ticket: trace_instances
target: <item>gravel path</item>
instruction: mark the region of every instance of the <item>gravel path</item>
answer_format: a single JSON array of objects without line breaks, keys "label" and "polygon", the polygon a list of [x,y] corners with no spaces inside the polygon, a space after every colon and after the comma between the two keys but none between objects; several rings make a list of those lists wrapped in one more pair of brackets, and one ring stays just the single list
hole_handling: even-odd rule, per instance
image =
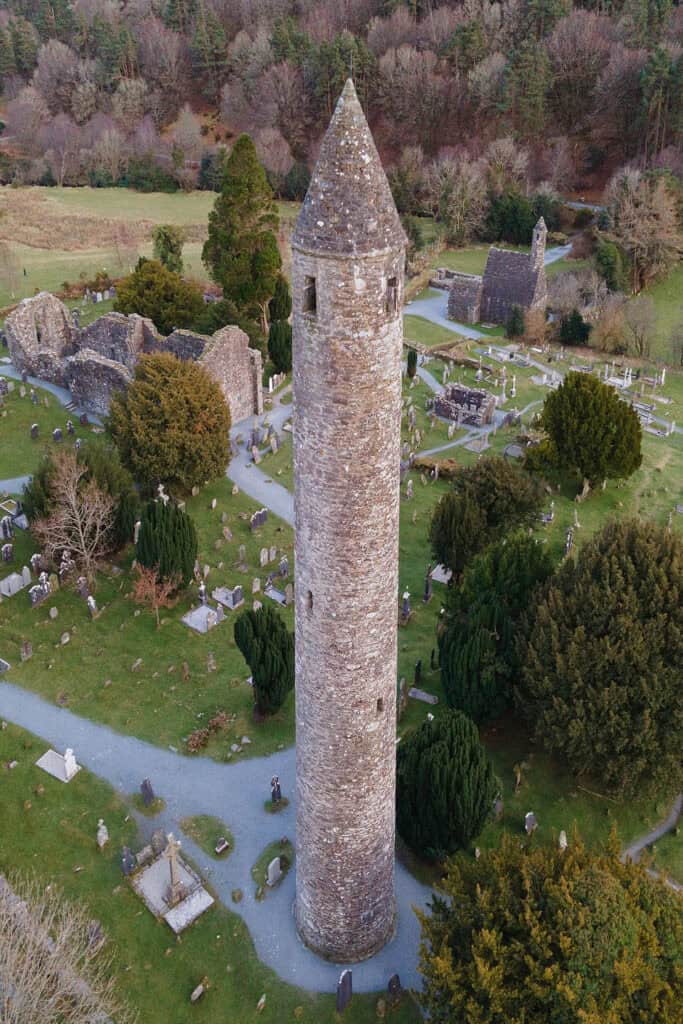
[{"label": "gravel path", "polygon": [[[226,906],[245,919],[259,956],[285,981],[312,991],[333,992],[341,969],[318,958],[299,942],[291,913],[295,890],[295,874],[292,870],[281,885],[260,902],[255,901],[250,869],[267,844],[283,836],[295,838],[295,748],[272,755],[224,765],[203,757],[186,757],[119,733],[50,704],[31,693],[6,682],[0,684],[0,716],[38,734],[61,753],[68,745],[74,749],[78,762],[108,782],[121,794],[137,793],[142,780],[149,777],[157,795],[165,800],[167,808],[153,819],[135,815],[144,834],[159,826],[180,836],[184,846]],[[382,991],[393,973],[399,973],[404,986],[421,987],[417,966],[419,925],[412,906],[425,907],[431,892],[397,863],[398,930],[393,940],[371,960],[352,966],[354,990],[363,992]],[[179,830],[182,817],[206,813],[221,818],[235,837],[235,849],[226,861],[214,861]],[[270,777],[278,774],[291,805],[275,816],[266,812],[262,805],[270,795]],[[232,904],[231,891],[241,887],[245,896],[240,904]],[[93,837],[100,812],[92,808]]]},{"label": "gravel path", "polygon": [[250,417],[234,425],[231,431],[232,456],[226,475],[247,495],[263,505],[290,525],[294,526],[294,499],[292,493],[254,464],[247,443],[251,429],[267,420],[280,434],[284,425],[292,416],[292,404],[282,405],[281,398],[291,391],[291,384],[274,396],[272,409],[261,416]]}]

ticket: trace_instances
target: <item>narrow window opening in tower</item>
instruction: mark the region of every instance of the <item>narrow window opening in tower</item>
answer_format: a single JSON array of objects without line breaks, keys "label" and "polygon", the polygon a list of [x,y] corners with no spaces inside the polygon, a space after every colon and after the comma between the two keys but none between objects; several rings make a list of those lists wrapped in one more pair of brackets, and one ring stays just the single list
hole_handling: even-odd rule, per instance
[{"label": "narrow window opening in tower", "polygon": [[313,609],[313,596],[312,591],[309,590],[307,596],[307,607],[308,611],[312,611]]},{"label": "narrow window opening in tower", "polygon": [[398,285],[396,277],[390,277],[387,282],[386,303],[386,312],[392,314],[397,312],[398,304]]},{"label": "narrow window opening in tower", "polygon": [[378,698],[376,708],[377,706],[377,713],[382,713],[384,710],[384,703],[383,698]]},{"label": "narrow window opening in tower", "polygon": [[303,312],[311,314],[316,314],[317,308],[316,281],[315,277],[306,276],[304,281],[303,298]]}]

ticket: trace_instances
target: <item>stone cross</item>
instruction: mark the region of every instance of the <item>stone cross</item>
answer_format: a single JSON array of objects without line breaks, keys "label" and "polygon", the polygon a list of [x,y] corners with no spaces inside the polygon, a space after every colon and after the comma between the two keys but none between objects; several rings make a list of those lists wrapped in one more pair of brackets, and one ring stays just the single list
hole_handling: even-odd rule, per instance
[{"label": "stone cross", "polygon": [[64,755],[64,767],[67,780],[70,780],[76,773],[78,769],[73,749],[67,748]]},{"label": "stone cross", "polygon": [[180,841],[174,839],[173,833],[169,833],[167,837],[168,843],[166,848],[163,853],[163,857],[169,861],[170,875],[170,885],[167,892],[166,901],[170,906],[174,906],[182,900],[184,896],[184,887],[179,874],[177,860],[178,852],[181,846]]},{"label": "stone cross", "polygon": [[98,822],[97,835],[96,840],[99,849],[102,849],[109,841],[109,833],[103,819],[99,818]]}]

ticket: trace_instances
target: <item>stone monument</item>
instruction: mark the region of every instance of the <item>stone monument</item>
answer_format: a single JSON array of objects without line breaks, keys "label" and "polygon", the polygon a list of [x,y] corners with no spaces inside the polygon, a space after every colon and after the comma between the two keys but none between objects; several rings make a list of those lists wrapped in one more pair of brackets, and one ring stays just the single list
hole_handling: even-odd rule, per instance
[{"label": "stone monument", "polygon": [[334,962],[354,962],[372,956],[393,936],[396,920],[394,869],[398,549],[403,271],[406,240],[382,166],[351,79],[347,81],[336,108],[292,237],[295,525],[297,835],[295,920],[301,938],[310,949]]}]

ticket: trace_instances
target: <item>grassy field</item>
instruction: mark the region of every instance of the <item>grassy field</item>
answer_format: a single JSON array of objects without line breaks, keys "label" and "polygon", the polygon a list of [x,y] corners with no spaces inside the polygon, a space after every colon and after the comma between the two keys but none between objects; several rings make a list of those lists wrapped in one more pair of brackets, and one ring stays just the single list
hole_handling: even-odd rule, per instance
[{"label": "grassy field", "polygon": [[[234,838],[229,828],[218,818],[208,815],[197,815],[192,817],[185,818],[180,822],[182,831],[188,836],[212,858],[218,860],[227,860],[234,848]],[[230,848],[220,855],[215,852],[217,842],[220,837],[226,838]]]},{"label": "grassy field", "polygon": [[[235,613],[227,612],[225,621],[208,634],[196,634],[179,620],[197,597],[194,588],[172,610],[166,610],[158,631],[152,613],[136,608],[129,596],[131,581],[128,570],[133,553],[130,549],[121,561],[122,576],[106,570],[99,575],[96,596],[101,615],[91,622],[84,603],[71,587],[60,589],[45,605],[31,611],[25,590],[3,604],[0,613],[0,644],[12,666],[12,680],[34,690],[50,701],[64,700],[73,711],[163,746],[184,747],[183,739],[221,709],[236,717],[231,727],[212,738],[207,752],[220,759],[231,759],[230,745],[247,733],[253,742],[238,757],[263,754],[293,741],[293,695],[266,725],[256,725],[252,720],[253,692],[245,682],[249,671],[232,637]],[[292,530],[272,516],[257,536],[249,532],[248,516],[258,506],[241,494],[231,495],[232,484],[224,478],[186,503],[199,532],[199,563],[211,566],[207,584],[210,592],[218,585],[244,586],[246,606],[251,607],[252,578],[258,577],[264,587],[266,571],[259,568],[259,548],[274,545],[293,562]],[[14,566],[26,564],[34,546],[29,535],[16,531]],[[21,664],[18,655],[22,640],[31,638],[33,645],[33,659]],[[247,548],[248,573],[242,574],[235,564],[241,543]],[[293,623],[293,608],[281,609],[290,630]],[[227,543],[222,536],[223,524],[232,530],[233,540]],[[209,671],[207,655],[214,653],[217,671]],[[65,630],[70,633],[70,642],[62,647],[58,641]],[[47,614],[50,606],[58,609],[59,617],[53,622]],[[219,501],[216,511],[209,508],[213,496]],[[134,672],[132,666],[140,657],[143,663]],[[227,516],[226,525],[220,520],[223,511]]]},{"label": "grassy field", "polygon": [[[34,877],[40,885],[54,885],[100,922],[108,938],[107,947],[112,954],[118,995],[138,1012],[138,1024],[186,1024],[191,1020],[203,1024],[249,1024],[255,1020],[268,1024],[301,1021],[311,1024],[333,1024],[337,1019],[332,995],[315,995],[283,982],[257,958],[248,930],[239,916],[217,903],[177,940],[166,924],[153,918],[126,882],[120,870],[120,852],[124,843],[137,850],[141,845],[129,807],[109,786],[83,769],[67,787],[33,765],[49,744],[11,725],[0,732],[0,761],[3,779],[0,788],[0,821],[12,827],[3,827],[0,839],[0,872],[12,876],[17,871]],[[369,1024],[376,1020],[376,995],[355,995],[343,1019],[350,1024]],[[391,1024],[413,1024],[421,1019],[410,997],[405,995],[401,1007],[390,1015]],[[103,817],[110,832],[110,843],[99,853],[95,841],[98,817]],[[205,975],[211,986],[200,1002],[191,1007],[189,995]],[[256,1004],[265,992],[267,1002],[261,1014],[256,1014]],[[11,772],[4,766],[14,759],[19,763]],[[41,796],[35,792],[39,783],[45,788]]]},{"label": "grassy field", "polygon": [[[66,428],[67,420],[71,418],[76,428],[76,435],[82,438],[91,432],[91,427],[80,427],[75,416],[62,407],[57,398],[43,389],[35,389],[39,398],[38,405],[33,405],[30,398],[30,386],[26,385],[25,398],[20,396],[21,382],[14,381],[14,390],[5,396],[0,411],[0,480],[32,473],[45,453],[70,443]],[[58,427],[62,429],[64,441],[61,445],[52,441],[52,431]],[[35,441],[31,439],[30,429],[33,422],[39,425],[39,437]],[[3,367],[0,363],[0,377]]]}]

